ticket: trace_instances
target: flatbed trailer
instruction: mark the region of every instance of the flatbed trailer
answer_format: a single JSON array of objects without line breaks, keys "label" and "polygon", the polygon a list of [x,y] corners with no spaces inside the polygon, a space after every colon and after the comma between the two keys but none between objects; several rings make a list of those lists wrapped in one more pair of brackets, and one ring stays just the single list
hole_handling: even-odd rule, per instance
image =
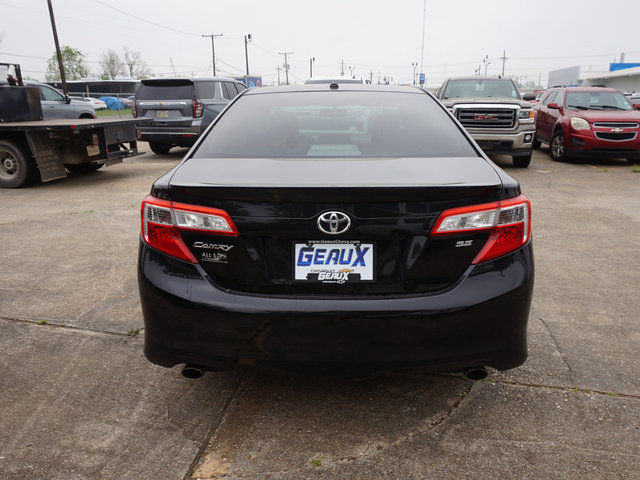
[{"label": "flatbed trailer", "polygon": [[83,173],[94,171],[106,165],[122,162],[123,158],[138,154],[136,119],[73,119],[39,120],[12,122],[0,122],[0,188],[20,188],[39,180],[43,182],[66,177],[68,172]]}]

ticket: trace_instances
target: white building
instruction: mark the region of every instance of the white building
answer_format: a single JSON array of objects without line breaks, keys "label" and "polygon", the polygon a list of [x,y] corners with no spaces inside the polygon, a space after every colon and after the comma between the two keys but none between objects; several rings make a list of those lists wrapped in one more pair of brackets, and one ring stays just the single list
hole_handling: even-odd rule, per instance
[{"label": "white building", "polygon": [[615,88],[623,92],[640,92],[640,67],[633,67],[613,71],[587,72],[582,72],[579,66],[576,66],[549,72],[548,83],[548,87],[559,86],[573,86],[578,85],[582,86],[605,85],[609,87]]},{"label": "white building", "polygon": [[615,88],[623,92],[640,92],[640,67],[633,67],[614,71],[600,72],[585,72],[581,73],[579,83],[584,86],[597,85],[605,85],[609,87]]}]

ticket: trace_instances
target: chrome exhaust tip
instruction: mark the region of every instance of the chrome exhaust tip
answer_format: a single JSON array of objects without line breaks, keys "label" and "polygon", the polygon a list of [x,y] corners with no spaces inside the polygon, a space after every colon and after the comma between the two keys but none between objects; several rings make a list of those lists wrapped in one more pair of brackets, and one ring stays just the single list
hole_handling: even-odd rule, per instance
[{"label": "chrome exhaust tip", "polygon": [[487,378],[488,373],[485,367],[480,366],[478,367],[471,367],[464,369],[463,373],[463,377],[469,380],[474,381],[478,381]]},{"label": "chrome exhaust tip", "polygon": [[186,364],[183,368],[181,373],[185,378],[194,379],[199,379],[204,375],[205,371],[202,367],[196,365]]}]

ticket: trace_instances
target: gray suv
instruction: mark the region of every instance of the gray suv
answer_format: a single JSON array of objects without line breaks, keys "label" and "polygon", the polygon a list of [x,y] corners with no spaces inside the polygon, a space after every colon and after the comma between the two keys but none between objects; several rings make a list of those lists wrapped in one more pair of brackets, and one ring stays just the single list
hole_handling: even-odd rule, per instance
[{"label": "gray suv", "polygon": [[148,142],[152,151],[157,154],[167,154],[172,146],[190,147],[227,104],[241,92],[246,89],[245,85],[231,78],[217,77],[189,78],[149,79],[143,80],[136,94],[133,106],[133,117],[151,120],[151,122],[138,125],[141,135],[140,139]]}]

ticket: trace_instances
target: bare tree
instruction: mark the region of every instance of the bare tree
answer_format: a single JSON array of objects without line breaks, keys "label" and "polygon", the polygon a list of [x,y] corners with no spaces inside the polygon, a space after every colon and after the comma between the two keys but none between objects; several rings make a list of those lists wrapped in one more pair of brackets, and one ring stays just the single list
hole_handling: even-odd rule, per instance
[{"label": "bare tree", "polygon": [[140,51],[133,51],[127,47],[123,47],[123,56],[125,71],[131,78],[138,79],[154,76],[142,58]]},{"label": "bare tree", "polygon": [[100,78],[104,80],[114,80],[118,75],[122,75],[125,71],[124,63],[117,52],[113,50],[108,50],[101,56],[100,67],[101,69]]}]

